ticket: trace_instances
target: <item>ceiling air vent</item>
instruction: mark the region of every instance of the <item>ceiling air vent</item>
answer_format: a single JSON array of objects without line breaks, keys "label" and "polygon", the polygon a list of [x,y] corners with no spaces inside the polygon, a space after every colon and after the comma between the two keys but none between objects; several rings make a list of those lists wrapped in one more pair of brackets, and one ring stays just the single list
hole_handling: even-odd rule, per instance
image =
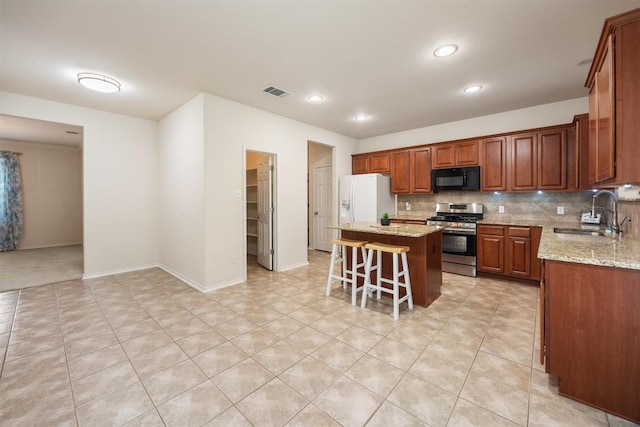
[{"label": "ceiling air vent", "polygon": [[290,93],[280,89],[279,89],[272,86],[265,88],[263,91],[278,97],[283,98],[289,95],[290,95]]}]

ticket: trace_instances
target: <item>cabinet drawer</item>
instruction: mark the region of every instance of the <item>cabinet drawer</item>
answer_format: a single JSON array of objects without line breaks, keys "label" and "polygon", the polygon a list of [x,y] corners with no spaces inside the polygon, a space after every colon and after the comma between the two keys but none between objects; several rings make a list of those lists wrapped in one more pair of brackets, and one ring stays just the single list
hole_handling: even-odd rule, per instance
[{"label": "cabinet drawer", "polygon": [[509,236],[518,237],[531,237],[531,229],[527,227],[509,227],[508,230],[508,234]]},{"label": "cabinet drawer", "polygon": [[502,226],[483,225],[479,225],[477,229],[477,233],[479,234],[498,235],[503,236],[504,234],[504,227]]}]

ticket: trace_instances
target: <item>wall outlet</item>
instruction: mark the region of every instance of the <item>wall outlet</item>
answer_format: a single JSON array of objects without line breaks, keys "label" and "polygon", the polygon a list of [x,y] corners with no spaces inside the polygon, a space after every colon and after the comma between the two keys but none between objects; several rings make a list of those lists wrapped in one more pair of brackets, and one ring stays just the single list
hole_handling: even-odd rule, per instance
[{"label": "wall outlet", "polygon": [[235,190],[234,193],[234,198],[239,199],[242,197],[242,194],[240,190]]},{"label": "wall outlet", "polygon": [[411,204],[408,202],[406,202],[405,205],[405,209],[406,211],[410,211],[411,209]]},{"label": "wall outlet", "polygon": [[560,215],[564,215],[564,207],[562,206],[558,206],[557,209],[557,214]]},{"label": "wall outlet", "polygon": [[498,208],[498,212],[500,213],[504,213],[505,211],[503,204],[502,206],[501,204]]}]

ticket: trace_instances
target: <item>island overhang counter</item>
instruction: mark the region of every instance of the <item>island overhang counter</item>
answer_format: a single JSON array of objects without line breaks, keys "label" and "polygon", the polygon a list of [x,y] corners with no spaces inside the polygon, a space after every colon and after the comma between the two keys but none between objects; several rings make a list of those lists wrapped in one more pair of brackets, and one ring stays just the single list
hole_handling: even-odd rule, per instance
[{"label": "island overhang counter", "polygon": [[[411,248],[407,254],[414,304],[422,307],[426,307],[435,301],[440,295],[440,290],[442,283],[442,227],[410,224],[392,224],[388,226],[383,226],[373,223],[350,223],[337,226],[332,226],[328,228],[340,230],[341,237],[348,239],[402,246]],[[383,258],[383,277],[390,279],[392,275],[392,261],[390,256]],[[350,254],[347,254],[347,261],[350,265]],[[372,280],[375,280],[375,271],[372,275]]]}]

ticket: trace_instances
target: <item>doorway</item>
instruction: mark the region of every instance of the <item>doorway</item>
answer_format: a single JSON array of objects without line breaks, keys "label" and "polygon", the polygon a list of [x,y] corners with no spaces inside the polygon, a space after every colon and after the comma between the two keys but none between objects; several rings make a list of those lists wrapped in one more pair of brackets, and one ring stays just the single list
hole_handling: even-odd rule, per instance
[{"label": "doorway", "polygon": [[18,153],[22,186],[23,220],[23,232],[15,250],[0,253],[0,291],[37,286],[82,278],[84,270],[83,253],[83,165],[82,156],[83,128],[79,126],[5,115],[0,115],[0,150]]},{"label": "doorway", "polygon": [[331,249],[331,239],[332,233],[327,227],[333,223],[333,147],[309,141],[308,146],[308,245],[309,249],[324,251],[329,252]]},{"label": "doorway", "polygon": [[246,191],[245,195],[246,207],[245,211],[246,225],[246,237],[247,271],[251,271],[251,267],[258,266],[271,272],[275,267],[275,249],[274,228],[276,211],[275,206],[275,154],[247,150],[245,161],[246,166],[245,177]]}]

